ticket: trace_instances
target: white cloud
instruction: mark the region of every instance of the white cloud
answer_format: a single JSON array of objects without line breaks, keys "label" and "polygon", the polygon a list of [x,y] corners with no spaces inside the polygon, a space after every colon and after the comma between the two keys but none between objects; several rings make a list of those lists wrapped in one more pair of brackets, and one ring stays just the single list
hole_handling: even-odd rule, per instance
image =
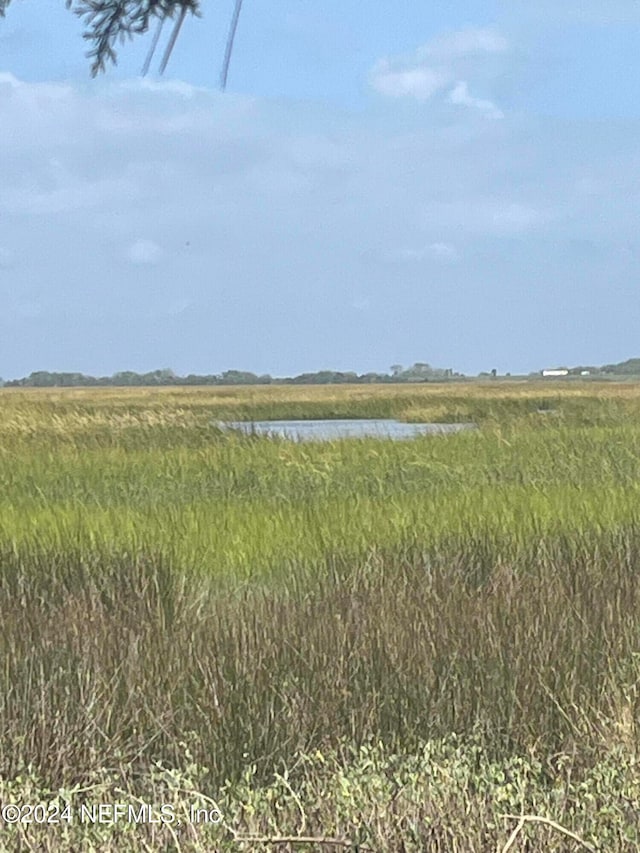
[{"label": "white cloud", "polygon": [[491,221],[499,232],[517,234],[526,232],[553,219],[553,214],[528,205],[514,202],[504,202],[496,205],[491,215]]},{"label": "white cloud", "polygon": [[158,305],[160,313],[170,316],[180,315],[186,311],[193,305],[193,301],[189,298],[185,297],[180,297],[176,298],[170,297],[161,300],[159,306]]},{"label": "white cloud", "polygon": [[420,248],[407,248],[399,250],[390,254],[390,258],[406,261],[421,261],[427,259],[434,259],[442,261],[452,261],[458,259],[458,252],[453,244],[445,242],[435,242]]},{"label": "white cloud", "polygon": [[452,244],[440,242],[430,244],[427,248],[427,251],[432,257],[447,260],[453,260],[457,258],[458,254],[455,248]]},{"label": "white cloud", "polygon": [[49,101],[62,101],[68,98],[73,92],[72,87],[67,84],[42,82],[34,85],[21,80],[9,72],[0,72],[0,94],[5,99],[17,94],[21,99],[22,107]]},{"label": "white cloud", "polygon": [[419,53],[427,57],[442,61],[447,61],[474,54],[484,54],[503,53],[508,50],[509,44],[506,38],[494,28],[469,28],[438,36],[424,46]]},{"label": "white cloud", "polygon": [[562,208],[548,202],[535,204],[522,202],[507,198],[486,197],[469,193],[455,201],[435,202],[428,202],[424,204],[420,223],[424,229],[432,230],[437,227],[442,231],[456,232],[475,237],[482,235],[489,237],[517,237],[539,231],[561,220],[565,214]]},{"label": "white cloud", "polygon": [[[384,58],[376,63],[369,75],[369,83],[379,94],[394,98],[409,97],[426,102],[464,76],[485,81],[496,73],[492,58],[507,53],[509,46],[505,37],[494,28],[470,28],[437,36],[408,57]],[[490,101],[472,97],[468,93],[467,82],[457,82],[448,100],[457,105],[479,110],[494,117],[502,116],[499,109]]]},{"label": "white cloud", "polygon": [[168,96],[178,95],[187,100],[192,100],[196,95],[205,93],[209,90],[178,80],[155,80],[146,77],[139,79],[119,82],[113,89],[114,94],[120,93],[123,89],[135,92],[149,92],[170,95]]},{"label": "white cloud", "polygon": [[4,247],[0,246],[0,270],[5,270],[9,269],[14,265],[15,261],[14,254],[8,249]]},{"label": "white cloud", "polygon": [[450,93],[447,99],[453,104],[473,108],[478,110],[492,118],[503,118],[504,114],[494,103],[489,100],[475,98],[470,95],[468,89],[468,85],[466,81],[460,81]]},{"label": "white cloud", "polygon": [[36,318],[42,315],[45,308],[40,300],[28,300],[26,301],[20,301],[15,304],[14,309],[16,316],[21,319],[31,319]]},{"label": "white cloud", "polygon": [[133,264],[148,265],[155,265],[162,259],[163,252],[160,246],[154,241],[147,239],[139,239],[129,246],[127,253],[127,257]]},{"label": "white cloud", "polygon": [[591,176],[584,176],[577,179],[574,185],[577,192],[586,196],[596,196],[601,195],[610,189],[609,185],[601,179]]},{"label": "white cloud", "polygon": [[127,181],[115,179],[105,179],[93,181],[81,181],[71,176],[55,181],[50,187],[34,187],[33,174],[22,180],[19,186],[0,189],[0,211],[7,213],[21,213],[43,216],[68,213],[77,210],[86,210],[103,206],[123,198],[132,197],[132,185]]},{"label": "white cloud", "polygon": [[383,59],[377,64],[371,73],[370,80],[371,84],[380,94],[391,97],[402,97],[409,96],[421,100],[427,100],[450,82],[451,76],[446,70],[421,67],[394,69],[387,59]]}]

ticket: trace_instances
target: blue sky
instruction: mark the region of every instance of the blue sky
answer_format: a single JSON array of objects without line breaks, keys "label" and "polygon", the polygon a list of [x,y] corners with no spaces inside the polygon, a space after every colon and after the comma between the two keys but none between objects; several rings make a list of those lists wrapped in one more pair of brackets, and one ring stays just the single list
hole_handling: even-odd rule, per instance
[{"label": "blue sky", "polygon": [[118,66],[92,81],[80,24],[59,0],[14,0],[0,26],[0,371],[5,380],[44,368],[97,374],[171,367],[179,374],[243,369],[280,376],[321,369],[369,371],[421,361],[474,374],[484,370],[527,372],[547,366],[606,363],[640,355],[640,4],[632,0],[423,2],[387,3],[245,0],[226,94],[218,92],[218,78],[233,1],[203,4],[203,19],[187,18],[164,78],[156,73],[163,42],[147,79],[139,76],[152,34],[120,47]]}]

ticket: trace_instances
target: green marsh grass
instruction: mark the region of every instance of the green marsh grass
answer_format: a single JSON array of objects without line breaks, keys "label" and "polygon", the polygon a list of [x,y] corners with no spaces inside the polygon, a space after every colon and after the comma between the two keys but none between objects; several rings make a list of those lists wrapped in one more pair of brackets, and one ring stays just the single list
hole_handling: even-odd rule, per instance
[{"label": "green marsh grass", "polygon": [[[130,797],[166,796],[179,807],[199,797],[214,799],[225,816],[224,824],[176,837],[168,830],[82,829],[96,849],[265,849],[240,837],[306,836],[349,839],[373,850],[499,850],[515,827],[502,814],[534,812],[571,828],[596,850],[638,850],[640,802],[637,765],[640,662],[640,394],[635,386],[555,385],[552,392],[535,385],[406,387],[7,392],[0,393],[0,650],[0,800],[24,792],[110,800],[119,786]],[[222,434],[211,422],[238,417],[411,417],[420,410],[443,422],[457,413],[481,424],[478,431],[397,442],[369,439],[310,444]],[[575,842],[545,826],[530,824],[520,838],[544,850],[575,850]],[[43,830],[28,843],[53,851],[60,838]],[[69,850],[90,841],[68,836]]]}]

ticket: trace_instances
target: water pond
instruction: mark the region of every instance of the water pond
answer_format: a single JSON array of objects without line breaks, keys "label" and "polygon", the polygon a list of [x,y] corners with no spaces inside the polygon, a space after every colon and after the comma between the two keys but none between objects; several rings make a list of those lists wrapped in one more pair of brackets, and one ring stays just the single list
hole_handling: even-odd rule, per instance
[{"label": "water pond", "polygon": [[407,423],[389,419],[324,419],[322,420],[295,420],[216,423],[216,425],[224,429],[238,430],[246,434],[268,435],[287,438],[296,441],[306,441],[310,440],[325,441],[346,438],[360,438],[369,437],[399,439],[406,439],[427,434],[449,434],[477,428],[477,424],[471,423],[437,424],[433,423]]}]

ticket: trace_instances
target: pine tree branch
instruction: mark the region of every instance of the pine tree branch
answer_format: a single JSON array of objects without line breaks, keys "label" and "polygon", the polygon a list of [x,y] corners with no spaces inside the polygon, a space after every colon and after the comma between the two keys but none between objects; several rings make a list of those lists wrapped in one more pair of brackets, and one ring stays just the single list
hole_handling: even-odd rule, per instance
[{"label": "pine tree branch", "polygon": [[163,20],[168,17],[173,17],[178,11],[178,21],[182,21],[188,12],[200,17],[200,0],[67,0],[67,6],[88,25],[82,36],[94,45],[87,55],[93,61],[91,67],[92,77],[105,70],[107,60],[114,64],[118,61],[115,46],[117,42],[123,42],[147,31],[152,18]]},{"label": "pine tree branch", "polygon": [[[158,43],[165,18],[177,18],[160,66],[160,73],[164,72],[188,12],[201,18],[201,0],[65,0],[65,6],[85,23],[83,38],[93,44],[86,56],[92,60],[90,68],[92,78],[105,71],[107,63],[117,64],[116,45],[132,39],[136,35],[146,33],[153,19],[158,19],[158,26],[142,70],[143,77],[147,73]],[[220,78],[221,89],[225,90],[243,0],[236,0],[226,43]],[[0,18],[4,18],[11,0],[0,0]]]}]

